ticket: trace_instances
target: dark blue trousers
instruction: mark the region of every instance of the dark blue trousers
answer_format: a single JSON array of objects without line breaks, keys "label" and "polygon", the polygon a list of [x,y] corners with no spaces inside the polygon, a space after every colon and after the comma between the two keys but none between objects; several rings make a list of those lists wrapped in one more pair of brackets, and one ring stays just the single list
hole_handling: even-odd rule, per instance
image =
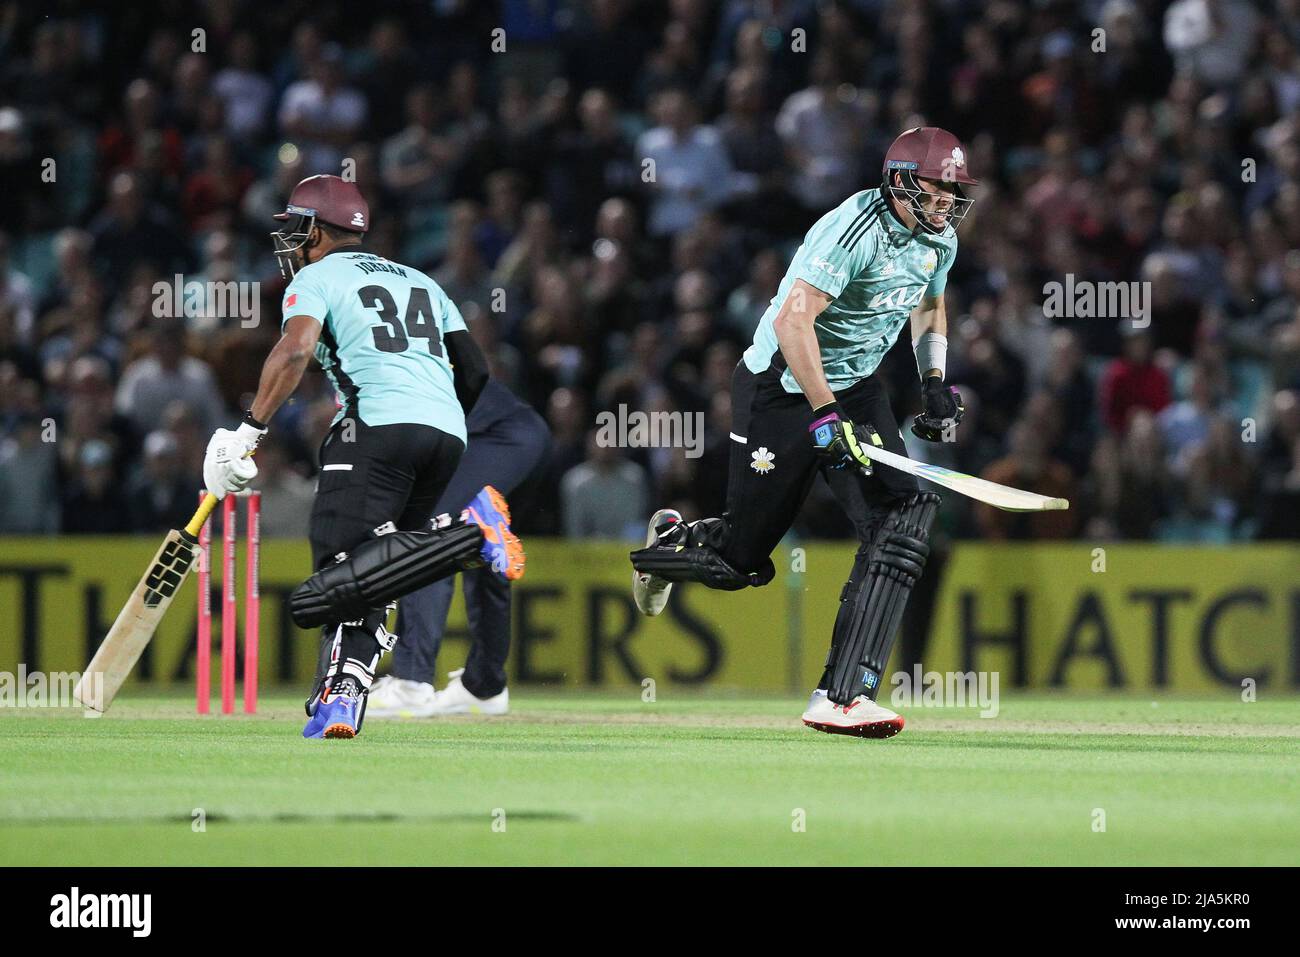
[{"label": "dark blue trousers", "polygon": [[[551,440],[544,420],[530,408],[519,403],[507,416],[477,427],[472,413],[469,422],[469,439],[463,457],[433,513],[457,516],[484,485],[491,484],[508,498],[545,457]],[[508,583],[486,566],[461,573],[472,642],[462,680],[467,690],[481,699],[500,693],[506,686],[506,665],[510,641],[510,593]],[[456,580],[451,576],[401,598],[391,673],[397,678],[432,683]]]}]

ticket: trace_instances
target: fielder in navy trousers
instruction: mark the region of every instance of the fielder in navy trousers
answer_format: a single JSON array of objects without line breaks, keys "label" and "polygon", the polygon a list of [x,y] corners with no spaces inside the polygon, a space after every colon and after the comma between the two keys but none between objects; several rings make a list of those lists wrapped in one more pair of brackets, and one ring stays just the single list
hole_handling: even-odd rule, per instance
[{"label": "fielder in navy trousers", "polygon": [[[467,417],[468,444],[454,474],[432,514],[450,513],[455,518],[484,485],[492,484],[507,498],[537,467],[550,449],[550,433],[544,420],[501,383],[490,379]],[[461,573],[472,642],[462,679],[465,689],[480,699],[495,696],[506,688],[506,665],[510,640],[510,584],[486,567]],[[433,684],[436,660],[443,637],[456,579],[451,576],[401,598],[396,629],[399,639],[393,648],[391,674],[397,678]]]}]

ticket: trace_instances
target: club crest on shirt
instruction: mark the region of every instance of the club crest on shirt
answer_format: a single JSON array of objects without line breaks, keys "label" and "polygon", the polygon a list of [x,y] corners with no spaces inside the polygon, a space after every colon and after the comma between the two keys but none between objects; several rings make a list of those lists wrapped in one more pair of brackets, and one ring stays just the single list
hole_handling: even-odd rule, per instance
[{"label": "club crest on shirt", "polygon": [[757,473],[761,475],[766,474],[774,469],[774,455],[770,450],[765,447],[760,447],[751,454],[752,461],[750,467]]}]

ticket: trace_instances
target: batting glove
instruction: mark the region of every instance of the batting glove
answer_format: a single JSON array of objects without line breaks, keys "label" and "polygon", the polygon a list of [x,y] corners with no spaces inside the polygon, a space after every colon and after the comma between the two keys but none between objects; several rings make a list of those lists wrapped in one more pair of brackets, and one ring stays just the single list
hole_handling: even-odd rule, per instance
[{"label": "batting glove", "polygon": [[814,414],[818,417],[809,426],[816,452],[830,468],[857,467],[863,476],[869,476],[874,472],[870,458],[863,452],[862,443],[867,442],[876,447],[883,447],[883,442],[871,425],[859,426],[842,416],[837,402],[819,408]]},{"label": "batting glove", "polygon": [[256,475],[258,470],[251,456],[266,433],[266,428],[258,428],[246,421],[235,430],[217,429],[206,448],[203,470],[205,485],[210,493],[220,500],[228,493],[243,491]]},{"label": "batting glove", "polygon": [[930,442],[943,442],[944,431],[950,427],[954,429],[964,414],[964,409],[959,392],[955,387],[945,385],[939,376],[928,376],[923,383],[923,409],[913,422],[911,429],[917,437]]}]

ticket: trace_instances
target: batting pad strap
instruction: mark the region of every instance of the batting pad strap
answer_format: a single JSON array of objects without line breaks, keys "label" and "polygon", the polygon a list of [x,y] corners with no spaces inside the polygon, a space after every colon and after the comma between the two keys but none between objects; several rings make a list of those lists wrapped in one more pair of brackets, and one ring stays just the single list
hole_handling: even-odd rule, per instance
[{"label": "batting pad strap", "polygon": [[738,590],[752,585],[757,586],[765,583],[760,576],[744,574],[733,568],[713,547],[653,546],[631,552],[630,557],[634,568],[639,572],[647,573],[671,582],[697,582],[712,588],[724,590]]},{"label": "batting pad strap", "polygon": [[369,664],[361,660],[350,658],[344,658],[339,670],[339,675],[349,675],[357,679],[362,689],[367,690],[372,685],[375,675],[375,668],[378,662],[376,657],[372,657]]},{"label": "batting pad strap", "polygon": [[419,588],[464,569],[481,565],[482,532],[475,525],[462,524],[434,531],[398,531],[365,541],[341,561],[318,571],[297,588],[289,598],[292,619],[299,627],[308,628],[335,622],[354,621]]},{"label": "batting pad strap", "polygon": [[881,542],[879,551],[871,567],[882,571],[888,569],[895,573],[900,580],[909,580],[912,584],[919,578],[929,553],[928,541],[924,538],[908,534],[904,531],[895,531]]},{"label": "batting pad strap", "polygon": [[933,332],[926,332],[913,342],[913,348],[918,368],[918,373],[923,379],[929,369],[937,369],[943,379],[946,375],[946,359],[948,344],[946,336]]}]

